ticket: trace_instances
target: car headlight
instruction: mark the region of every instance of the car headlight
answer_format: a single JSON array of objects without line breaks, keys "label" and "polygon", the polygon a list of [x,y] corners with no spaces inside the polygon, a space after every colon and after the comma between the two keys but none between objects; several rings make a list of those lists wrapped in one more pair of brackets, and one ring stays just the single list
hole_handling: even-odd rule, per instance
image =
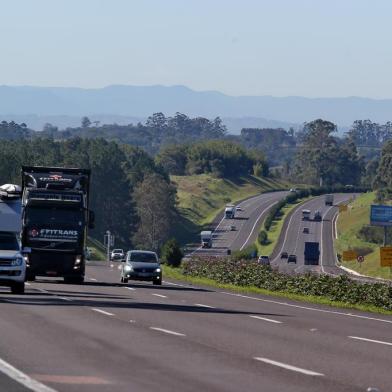
[{"label": "car headlight", "polygon": [[132,267],[128,265],[127,264],[124,268],[125,271],[128,272],[132,271]]},{"label": "car headlight", "polygon": [[160,273],[161,272],[161,268],[157,268],[155,271],[155,272]]},{"label": "car headlight", "polygon": [[13,260],[12,261],[11,265],[14,266],[21,266],[23,263],[23,257],[18,257]]}]

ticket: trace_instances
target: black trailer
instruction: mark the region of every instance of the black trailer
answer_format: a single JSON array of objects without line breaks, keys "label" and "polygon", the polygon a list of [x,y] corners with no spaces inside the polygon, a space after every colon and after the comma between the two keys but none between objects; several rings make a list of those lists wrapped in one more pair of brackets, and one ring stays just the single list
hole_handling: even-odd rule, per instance
[{"label": "black trailer", "polygon": [[27,270],[27,280],[34,280],[36,276],[48,276],[63,277],[66,283],[83,283],[85,273],[85,254],[87,235],[87,228],[94,228],[94,214],[89,208],[89,197],[91,173],[89,169],[28,166],[22,166],[22,203],[23,207],[22,222],[22,241],[23,247],[32,249],[28,255]]},{"label": "black trailer", "polygon": [[304,264],[307,265],[318,265],[319,263],[320,250],[319,249],[319,242],[305,242],[304,257]]}]

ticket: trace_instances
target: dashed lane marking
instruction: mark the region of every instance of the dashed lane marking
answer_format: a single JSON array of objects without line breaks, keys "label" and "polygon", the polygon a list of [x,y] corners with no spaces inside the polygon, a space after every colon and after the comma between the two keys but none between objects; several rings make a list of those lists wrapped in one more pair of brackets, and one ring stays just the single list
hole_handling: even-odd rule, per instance
[{"label": "dashed lane marking", "polygon": [[94,311],[108,316],[114,316],[114,314],[112,313],[107,312],[103,310],[96,308],[90,308]]},{"label": "dashed lane marking", "polygon": [[123,287],[126,289],[133,291],[137,290],[136,289],[131,287]]},{"label": "dashed lane marking", "polygon": [[197,303],[193,305],[206,308],[209,308],[214,309],[214,308],[213,306]]},{"label": "dashed lane marking", "polygon": [[306,375],[311,376],[324,376],[324,374],[320,373],[314,371],[301,368],[287,364],[269,359],[268,358],[258,357],[254,357],[255,360],[262,362],[279,367],[284,368],[284,369],[296,372]]},{"label": "dashed lane marking", "polygon": [[254,315],[250,315],[251,318],[265,321],[278,324],[282,324],[282,322],[280,321],[267,318]]},{"label": "dashed lane marking", "polygon": [[181,333],[165,329],[157,327],[150,327],[151,330],[153,330],[161,332],[172,335],[177,336],[185,337],[186,335]]},{"label": "dashed lane marking", "polygon": [[390,346],[392,346],[392,342],[388,342],[376,340],[365,338],[353,336],[349,336],[347,337],[351,339],[358,340],[368,342],[379,344]]},{"label": "dashed lane marking", "polygon": [[154,296],[156,296],[162,298],[167,298],[167,296],[161,294],[153,293],[151,294]]}]

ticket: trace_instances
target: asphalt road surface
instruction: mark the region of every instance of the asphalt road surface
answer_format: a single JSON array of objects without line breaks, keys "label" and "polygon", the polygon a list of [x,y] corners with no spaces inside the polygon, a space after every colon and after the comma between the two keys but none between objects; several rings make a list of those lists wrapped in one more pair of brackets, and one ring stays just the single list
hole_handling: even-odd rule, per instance
[{"label": "asphalt road surface", "polygon": [[[228,249],[233,250],[237,250],[242,249],[255,242],[260,228],[269,210],[273,205],[286,196],[288,192],[284,191],[280,192],[275,192],[265,193],[248,199],[236,205],[242,210],[236,212],[236,219],[224,219],[222,214],[218,220],[218,223],[213,232],[213,243],[212,248],[200,248],[194,249],[187,255],[226,255]],[[230,230],[232,225],[235,230]]]},{"label": "asphalt road surface", "polygon": [[[348,202],[353,196],[353,194],[334,194],[334,206],[325,206],[325,196],[316,197],[297,207],[288,219],[282,234],[283,239],[278,244],[273,254],[272,263],[279,266],[280,271],[289,273],[293,271],[297,273],[309,272],[338,274],[345,273],[336,266],[336,257],[333,244],[334,228],[334,218],[338,212],[338,204]],[[320,246],[320,260],[318,266],[304,265],[304,245],[306,241],[319,242]],[[281,259],[280,256],[283,251],[297,256],[297,264],[287,263],[287,259]],[[302,220],[302,209],[307,209],[311,211],[311,221],[306,221]],[[313,220],[314,212],[318,210],[322,213],[322,222]],[[310,233],[304,233],[304,228],[308,228]]]},{"label": "asphalt road surface", "polygon": [[[117,264],[113,267],[92,265],[87,268],[87,284],[81,286],[64,284],[55,280],[33,282],[28,285],[26,295],[10,295],[6,289],[0,289],[0,331],[0,374],[6,372],[9,365],[25,376],[16,383],[14,374],[0,377],[1,390],[12,391],[32,390],[41,392],[66,391],[212,391],[324,392],[365,391],[369,387],[377,387],[381,392],[391,391],[392,317],[326,307],[255,295],[241,295],[222,290],[213,290],[164,280],[163,286],[154,286],[149,283],[119,284],[120,272]],[[18,384],[23,381],[31,383],[29,389]],[[31,384],[34,380],[42,384]]]}]

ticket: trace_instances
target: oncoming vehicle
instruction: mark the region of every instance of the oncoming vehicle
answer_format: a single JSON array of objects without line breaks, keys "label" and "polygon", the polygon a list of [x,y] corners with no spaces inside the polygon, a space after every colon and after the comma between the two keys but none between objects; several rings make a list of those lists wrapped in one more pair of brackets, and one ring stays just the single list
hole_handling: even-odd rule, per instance
[{"label": "oncoming vehicle", "polygon": [[125,255],[123,249],[113,249],[110,255],[110,260],[113,261],[118,261],[124,259]]},{"label": "oncoming vehicle", "polygon": [[284,252],[281,253],[281,259],[287,259],[288,257],[288,253],[284,251]]},{"label": "oncoming vehicle", "polygon": [[309,228],[308,227],[304,227],[303,229],[303,233],[305,234],[309,234]]},{"label": "oncoming vehicle", "polygon": [[126,260],[123,263],[121,271],[121,283],[128,283],[128,279],[135,280],[148,281],[152,281],[154,285],[162,285],[162,272],[158,257],[156,253],[154,252],[142,250],[133,250],[127,252]]},{"label": "oncoming vehicle", "polygon": [[322,216],[320,211],[315,211],[314,216],[314,221],[322,221]]},{"label": "oncoming vehicle", "polygon": [[237,228],[233,225],[230,226],[230,231],[235,231],[236,229]]},{"label": "oncoming vehicle", "polygon": [[269,256],[261,255],[258,259],[258,263],[259,263],[263,265],[270,265],[270,260]]},{"label": "oncoming vehicle", "polygon": [[236,209],[237,212],[241,212],[242,210],[243,209],[239,206],[237,206]]},{"label": "oncoming vehicle", "polygon": [[302,212],[302,220],[310,220],[311,211],[307,209],[303,209]]},{"label": "oncoming vehicle", "polygon": [[297,256],[292,254],[288,256],[287,263],[295,263],[296,265],[297,261]]}]

